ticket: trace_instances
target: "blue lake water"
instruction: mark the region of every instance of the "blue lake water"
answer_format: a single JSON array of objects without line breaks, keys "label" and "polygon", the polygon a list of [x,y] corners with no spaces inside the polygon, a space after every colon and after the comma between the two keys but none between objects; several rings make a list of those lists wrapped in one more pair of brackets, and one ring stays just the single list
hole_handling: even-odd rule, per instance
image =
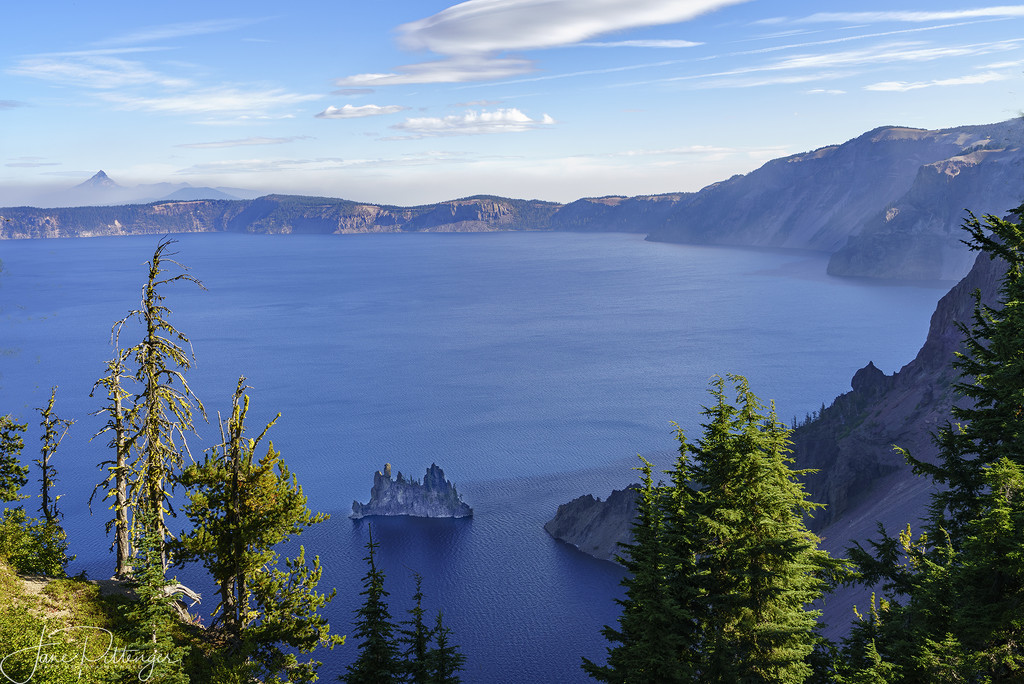
[{"label": "blue lake water", "polygon": [[[174,324],[192,339],[197,363],[188,377],[212,419],[190,443],[196,453],[212,444],[217,411],[226,411],[239,374],[251,385],[250,429],[282,412],[270,436],[303,485],[311,507],[334,517],[301,537],[308,556],[319,554],[325,566],[321,587],[338,589],[327,613],[336,633],[348,633],[361,590],[368,522],[347,519],[353,499],[368,500],[373,473],[386,463],[417,478],[436,461],[476,511],[473,520],[372,519],[396,618],[410,606],[413,570],[423,574],[427,608],[442,610],[468,660],[465,682],[584,682],[579,657],[602,658],[605,644],[598,631],[616,618],[621,570],[550,539],[541,527],[559,504],[586,492],[602,496],[631,481],[637,452],[667,465],[673,446],[673,420],[696,438],[708,381],[713,374],[743,373],[761,398],[774,400],[784,421],[814,410],[849,388],[851,375],[870,360],[889,373],[911,360],[925,338],[930,314],[946,287],[882,285],[827,277],[820,256],[658,244],[625,234],[497,233],[336,236],[187,235],[178,237],[177,256],[208,289],[178,283],[166,290]],[[101,505],[90,518],[85,500],[101,474],[94,464],[106,458],[105,439],[89,441],[103,421],[90,415],[103,401],[87,397],[109,354],[110,325],[139,304],[145,267],[158,240],[134,237],[0,242],[0,408],[30,423],[25,460],[34,457],[38,436],[36,407],[44,405],[52,385],[59,385],[57,413],[78,420],[58,454],[60,501],[77,560],[71,570],[105,578],[113,571]],[[355,655],[354,641],[323,654],[322,678],[330,682]],[[179,576],[204,589],[211,611],[216,602],[202,577],[183,571]],[[124,331],[126,345],[138,338],[137,328]]]}]

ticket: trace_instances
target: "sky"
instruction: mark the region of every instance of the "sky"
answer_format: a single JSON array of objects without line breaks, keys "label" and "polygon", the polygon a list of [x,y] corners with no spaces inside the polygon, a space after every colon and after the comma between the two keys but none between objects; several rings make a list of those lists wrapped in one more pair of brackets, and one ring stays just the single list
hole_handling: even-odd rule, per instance
[{"label": "sky", "polygon": [[70,187],[102,169],[121,186],[161,182],[338,197],[367,202],[410,205],[483,194],[566,202],[580,197],[693,191],[776,158],[843,142],[881,125],[897,125],[933,129],[1006,120],[1024,111],[1024,6],[937,0],[838,0],[829,3],[756,0],[435,0],[317,1],[65,2],[6,3],[0,54],[0,204],[24,204],[46,187]]}]

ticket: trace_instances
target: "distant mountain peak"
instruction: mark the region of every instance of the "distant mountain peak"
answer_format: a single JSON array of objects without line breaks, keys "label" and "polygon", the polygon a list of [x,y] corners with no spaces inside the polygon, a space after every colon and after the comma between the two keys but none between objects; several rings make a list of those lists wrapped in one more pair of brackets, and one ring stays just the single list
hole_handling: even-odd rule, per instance
[{"label": "distant mountain peak", "polygon": [[121,187],[108,176],[103,170],[100,170],[86,181],[75,187],[81,188],[117,188]]}]

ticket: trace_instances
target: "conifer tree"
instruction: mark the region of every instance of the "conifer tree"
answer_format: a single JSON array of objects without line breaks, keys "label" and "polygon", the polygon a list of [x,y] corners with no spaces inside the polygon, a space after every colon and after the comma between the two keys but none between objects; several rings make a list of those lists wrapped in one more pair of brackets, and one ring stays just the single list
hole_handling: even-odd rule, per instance
[{"label": "conifer tree", "polygon": [[[666,506],[678,504],[679,493],[653,483],[652,465],[640,456],[643,465],[637,468],[642,472],[641,485],[637,501],[637,515],[632,527],[633,543],[623,545],[623,553],[616,557],[629,572],[622,582],[626,589],[625,598],[615,600],[622,608],[618,629],[605,626],[601,632],[609,642],[617,645],[609,648],[606,665],[600,666],[583,657],[583,670],[596,680],[621,684],[640,681],[679,682],[691,681],[695,673],[689,660],[697,641],[692,616],[680,614],[682,606],[675,600],[684,588],[692,586],[693,557],[684,557],[687,544],[679,535],[672,538],[675,543],[685,544],[682,554],[671,549],[666,528]],[[680,514],[673,522],[678,533],[681,521],[685,519],[685,511],[673,507],[671,512]],[[686,482],[682,491],[690,492]]]},{"label": "conifer tree", "polygon": [[790,469],[789,430],[778,421],[773,406],[767,414],[743,377],[728,376],[736,393],[735,404],[728,399],[725,378],[712,381],[711,392],[716,404],[703,408],[707,420],[701,440],[689,444],[681,430],[676,431],[681,448],[668,485],[653,485],[650,465],[645,462],[633,542],[622,560],[631,574],[623,581],[627,589],[619,630],[605,628],[605,637],[619,645],[609,649],[608,663],[602,668],[584,660],[584,668],[593,678],[610,682],[805,682],[812,674],[810,658],[818,638],[815,632],[819,611],[810,609],[840,565],[817,547],[818,539],[805,528],[804,516],[818,506],[809,502],[798,477],[808,472]]},{"label": "conifer tree", "polygon": [[400,645],[405,647],[402,656],[405,662],[405,673],[406,681],[418,684],[428,684],[430,680],[430,673],[427,660],[427,656],[432,635],[431,631],[426,625],[424,619],[425,610],[422,605],[423,596],[422,587],[423,576],[418,573],[414,573],[414,578],[416,589],[413,596],[414,606],[407,611],[411,617],[400,624],[398,641]]},{"label": "conifer tree", "polygon": [[965,337],[964,349],[952,363],[962,376],[954,388],[970,401],[964,406],[954,406],[951,412],[956,423],[947,422],[934,437],[940,450],[938,463],[923,462],[903,452],[918,474],[928,476],[940,485],[933,495],[923,533],[913,539],[909,527],[896,540],[880,529],[880,539],[849,549],[865,584],[884,583],[891,617],[884,623],[878,643],[879,656],[897,667],[903,682],[962,681],[1016,681],[1024,675],[1024,622],[1019,618],[1024,576],[1024,508],[1020,475],[1024,459],[1024,259],[1024,205],[1010,212],[1017,222],[986,215],[980,221],[971,213],[963,226],[971,236],[964,244],[1006,264],[996,306],[984,305],[976,292],[972,325],[958,324]]},{"label": "conifer tree", "polygon": [[107,374],[95,382],[91,397],[100,385],[106,390],[109,403],[94,414],[106,414],[107,422],[94,438],[108,432],[112,433],[108,445],[114,452],[114,458],[98,464],[108,472],[105,480],[94,488],[89,500],[90,509],[95,494],[102,488],[106,488],[103,500],[114,499],[109,507],[114,513],[113,519],[107,521],[105,529],[108,534],[114,530],[113,546],[116,558],[115,577],[125,577],[130,571],[129,559],[132,555],[129,513],[129,482],[131,477],[130,452],[136,432],[136,414],[131,395],[124,387],[124,382],[129,378],[125,362],[128,356],[126,352],[118,348],[114,336],[115,350],[114,358],[107,362]]},{"label": "conifer tree", "polygon": [[56,470],[51,461],[64,437],[74,421],[57,417],[53,411],[57,387],[51,388],[51,394],[47,407],[39,409],[41,417],[41,425],[43,432],[41,438],[42,444],[40,458],[35,460],[40,469],[41,497],[40,511],[47,524],[58,524],[59,512],[56,504],[60,496],[53,496],[50,491],[56,480]]},{"label": "conifer tree", "polygon": [[27,429],[27,425],[17,423],[8,415],[0,416],[0,502],[14,502],[28,498],[20,493],[21,488],[27,484],[29,468],[21,464],[19,456],[24,446],[23,437],[19,434]]},{"label": "conifer tree", "polygon": [[156,522],[156,514],[143,502],[143,507],[136,512],[140,519],[136,531],[135,545],[138,550],[132,580],[137,599],[125,604],[125,619],[136,637],[131,649],[141,662],[137,680],[165,684],[187,684],[191,680],[185,672],[183,662],[189,651],[188,647],[177,644],[174,637],[180,619],[172,604],[177,598],[171,588],[173,584],[165,578],[162,556],[162,542]]},{"label": "conifer tree", "polygon": [[366,545],[368,556],[364,558],[370,568],[363,579],[364,590],[359,594],[366,597],[363,604],[356,612],[354,636],[361,640],[358,646],[359,653],[356,659],[339,678],[348,684],[387,684],[401,681],[404,668],[395,639],[395,627],[385,599],[389,594],[384,587],[385,574],[377,565],[375,555],[379,545],[372,539],[372,527],[368,525],[368,541]]},{"label": "conifer tree", "polygon": [[735,405],[727,398],[725,378],[713,380],[711,392],[716,404],[703,410],[708,419],[702,439],[688,448],[693,460],[692,475],[698,489],[693,532],[700,541],[698,556],[705,593],[706,618],[704,622],[706,669],[702,674],[704,682],[803,682],[812,674],[808,660],[816,641],[815,628],[820,611],[809,608],[824,593],[826,577],[837,567],[825,552],[817,549],[818,539],[806,529],[803,516],[820,506],[809,502],[798,477],[808,472],[790,469],[789,429],[779,422],[773,405],[767,413],[742,376],[729,376],[737,396]]},{"label": "conifer tree", "polygon": [[[188,452],[185,434],[193,429],[193,411],[197,410],[205,417],[203,405],[193,393],[185,377],[192,364],[192,354],[183,348],[190,340],[169,322],[170,309],[164,304],[163,288],[178,281],[191,282],[202,288],[202,284],[174,259],[169,249],[175,241],[165,239],[159,243],[148,265],[148,276],[140,307],[115,324],[117,337],[128,320],[138,320],[144,327],[143,339],[127,349],[136,366],[135,379],[140,391],[134,400],[138,420],[137,433],[131,437],[135,451],[128,502],[130,508],[149,507],[160,542],[165,569],[167,564],[165,545],[171,534],[164,519],[166,515],[175,515],[170,503],[170,496]],[[168,264],[179,269],[177,274],[168,274]]]},{"label": "conifer tree", "polygon": [[436,646],[429,650],[426,657],[430,674],[427,681],[431,684],[459,684],[462,680],[457,674],[464,669],[466,659],[457,646],[450,642],[451,630],[443,624],[443,614],[439,611],[433,631]]},{"label": "conifer tree", "polygon": [[245,424],[249,403],[243,376],[239,380],[233,397],[231,417],[221,425],[223,442],[201,462],[188,466],[180,478],[189,491],[185,511],[194,528],[174,544],[176,562],[201,561],[217,583],[220,601],[215,609],[213,625],[225,645],[220,655],[227,668],[234,664],[265,682],[278,681],[306,682],[315,680],[319,662],[311,659],[300,663],[294,652],[309,653],[319,646],[332,647],[343,638],[332,635],[320,609],[335,596],[315,591],[321,575],[318,557],[310,568],[306,564],[302,547],[297,557],[285,559],[285,570],[280,569],[276,546],[299,534],[309,526],[329,519],[325,514],[311,514],[300,486],[270,442],[265,455],[257,460],[256,453],[277,417],[254,439],[247,436]]}]

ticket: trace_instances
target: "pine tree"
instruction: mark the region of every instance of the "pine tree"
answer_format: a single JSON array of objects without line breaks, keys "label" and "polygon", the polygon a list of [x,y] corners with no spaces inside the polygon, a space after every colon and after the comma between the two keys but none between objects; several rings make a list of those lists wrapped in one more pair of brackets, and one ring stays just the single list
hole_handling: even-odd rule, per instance
[{"label": "pine tree", "polygon": [[21,464],[19,456],[24,446],[23,438],[19,433],[27,430],[27,425],[17,423],[8,415],[0,416],[0,502],[14,502],[28,498],[20,493],[21,488],[27,484],[29,468]]},{"label": "pine tree", "polygon": [[156,513],[143,504],[143,508],[137,512],[140,524],[136,527],[135,545],[138,550],[132,580],[137,599],[125,605],[125,619],[136,637],[131,646],[132,656],[142,663],[137,674],[138,680],[164,684],[187,684],[190,680],[184,669],[183,662],[190,649],[175,642],[174,635],[179,619],[173,605],[176,597],[171,589],[173,583],[165,578],[162,556],[162,543]]},{"label": "pine tree", "polygon": [[51,388],[51,394],[47,407],[39,409],[43,433],[41,437],[42,445],[40,458],[34,461],[40,468],[41,497],[40,511],[47,524],[57,524],[60,515],[56,503],[60,496],[55,496],[51,499],[50,489],[54,486],[56,479],[56,470],[51,461],[64,437],[74,421],[57,417],[53,411],[57,387]]},{"label": "pine tree", "polygon": [[808,472],[790,469],[788,429],[778,421],[773,406],[767,414],[743,377],[729,376],[737,396],[735,404],[726,396],[726,379],[712,381],[713,406],[704,408],[704,434],[696,444],[688,443],[682,431],[677,429],[680,455],[670,472],[671,484],[654,486],[650,464],[645,462],[632,543],[621,560],[630,573],[623,582],[627,589],[618,630],[605,627],[604,634],[613,644],[604,667],[584,660],[584,668],[593,678],[609,682],[804,682],[812,675],[811,656],[819,639],[815,633],[819,611],[810,609],[841,565],[817,548],[818,539],[805,528],[804,516],[815,509],[797,478]]},{"label": "pine tree", "polygon": [[429,668],[430,674],[427,681],[431,684],[459,684],[462,680],[457,674],[464,669],[466,659],[456,646],[449,641],[451,630],[443,624],[443,614],[439,611],[433,631],[436,646],[427,653],[426,658]]},{"label": "pine tree", "polygon": [[277,419],[272,420],[255,439],[246,436],[245,420],[250,406],[243,377],[239,379],[233,398],[231,417],[221,425],[223,442],[201,462],[187,467],[180,480],[188,489],[188,502],[184,509],[194,528],[173,546],[177,563],[199,560],[210,573],[218,586],[220,601],[214,612],[214,625],[224,644],[221,654],[226,668],[233,663],[263,681],[313,682],[320,663],[312,659],[300,663],[293,652],[308,653],[323,645],[330,648],[344,640],[334,635],[319,611],[335,595],[315,592],[321,575],[318,557],[307,567],[302,548],[296,558],[285,558],[285,570],[279,569],[279,554],[273,549],[310,526],[329,519],[325,514],[312,514],[295,476],[291,474],[271,442],[264,456],[257,461],[256,451]]},{"label": "pine tree", "polygon": [[372,527],[368,525],[368,556],[364,558],[370,568],[363,579],[364,590],[359,594],[366,597],[364,604],[357,610],[354,634],[360,640],[358,657],[339,678],[348,684],[387,684],[401,681],[404,668],[395,639],[395,628],[385,599],[389,594],[384,587],[385,574],[377,565],[375,555],[379,545],[372,539]]},{"label": "pine tree", "polygon": [[971,237],[964,243],[992,259],[999,258],[1007,265],[996,306],[984,305],[976,292],[972,325],[958,324],[965,337],[964,349],[952,363],[962,376],[954,388],[971,402],[951,409],[956,423],[947,422],[934,437],[940,450],[938,463],[926,463],[903,451],[914,470],[940,484],[933,495],[923,534],[912,540],[909,528],[896,540],[881,530],[880,540],[869,542],[870,551],[859,544],[848,550],[867,585],[883,582],[892,615],[881,630],[877,648],[882,657],[899,668],[904,682],[959,681],[1018,681],[1024,674],[1024,622],[1020,617],[1024,576],[1024,509],[1021,499],[1024,453],[1024,289],[1024,205],[1010,212],[1019,223],[987,215],[981,221],[971,213],[963,225]]},{"label": "pine tree", "polygon": [[953,405],[951,412],[956,424],[947,422],[935,436],[940,452],[940,462],[936,464],[920,461],[903,451],[917,473],[926,475],[944,487],[934,495],[929,516],[929,532],[942,528],[949,535],[955,548],[959,548],[965,525],[977,516],[985,488],[985,467],[1004,457],[1024,466],[1024,351],[1024,220],[1024,204],[1011,211],[1018,223],[987,214],[980,220],[971,213],[962,227],[971,235],[964,243],[973,251],[983,252],[991,259],[1000,259],[1008,266],[1000,286],[997,306],[982,304],[980,292],[976,292],[972,326],[959,322],[957,326],[964,336],[964,352],[957,352],[952,366],[959,371],[962,379],[953,386],[959,394],[971,400],[968,406]]},{"label": "pine tree", "polygon": [[778,421],[773,405],[767,414],[743,377],[731,375],[737,403],[728,401],[725,378],[713,380],[711,392],[717,403],[703,410],[708,419],[702,439],[688,448],[693,460],[692,475],[698,491],[694,514],[694,533],[701,543],[697,551],[705,596],[704,644],[706,663],[701,679],[710,682],[803,682],[812,674],[808,659],[816,643],[815,629],[819,612],[808,607],[824,593],[825,579],[836,567],[826,553],[817,548],[818,539],[804,527],[804,516],[819,506],[806,501],[806,493],[797,478],[808,471],[790,470],[789,429]]},{"label": "pine tree", "polygon": [[[669,497],[678,497],[676,491],[654,484],[651,464],[640,456],[643,465],[638,468],[642,473],[636,518],[632,527],[633,542],[623,545],[623,553],[616,558],[629,572],[621,583],[626,587],[625,598],[615,600],[622,608],[618,629],[605,626],[601,632],[610,643],[618,645],[609,648],[606,665],[600,666],[583,657],[583,670],[597,681],[620,683],[643,681],[674,682],[692,681],[693,672],[687,660],[696,641],[692,617],[681,614],[673,600],[683,587],[691,587],[693,578],[693,558],[671,550],[666,530],[664,509],[669,505]],[[686,511],[673,508],[677,532],[680,520],[685,520]],[[676,557],[685,564],[677,567],[672,563]],[[689,491],[688,484],[683,484],[682,491]],[[678,543],[682,540],[677,535],[672,541]]]},{"label": "pine tree", "polygon": [[94,496],[102,488],[106,489],[103,500],[114,499],[109,508],[114,511],[114,518],[107,521],[105,529],[108,534],[114,530],[113,546],[116,558],[115,577],[126,577],[130,571],[129,560],[132,554],[129,514],[129,483],[132,472],[130,464],[130,451],[137,431],[135,407],[132,402],[132,396],[124,387],[123,382],[129,378],[126,365],[128,354],[117,347],[116,336],[112,336],[115,343],[114,358],[107,362],[107,374],[95,382],[91,397],[100,385],[106,390],[109,403],[93,415],[106,414],[108,422],[92,438],[108,432],[112,433],[108,446],[114,451],[113,459],[100,463],[99,467],[107,469],[107,478],[95,487],[89,499],[90,511]]},{"label": "pine tree", "polygon": [[[170,310],[164,303],[163,287],[179,281],[191,282],[203,289],[202,283],[187,272],[184,266],[173,259],[174,253],[168,251],[174,241],[164,239],[159,243],[148,265],[148,274],[140,309],[132,311],[114,326],[117,338],[128,320],[138,320],[144,327],[143,339],[126,350],[136,365],[135,379],[140,389],[133,402],[137,410],[138,432],[131,437],[136,453],[128,496],[128,506],[134,508],[145,506],[151,509],[166,569],[167,557],[164,547],[170,535],[164,516],[175,515],[169,499],[179,471],[183,466],[188,449],[185,434],[193,429],[193,411],[197,410],[205,417],[203,405],[192,392],[185,377],[192,364],[192,355],[182,347],[190,341],[168,321]],[[167,263],[181,270],[172,276],[167,273]]]},{"label": "pine tree", "polygon": [[405,673],[406,681],[418,684],[428,684],[430,680],[430,673],[427,660],[428,649],[432,636],[432,632],[426,625],[424,621],[425,610],[422,605],[423,596],[422,587],[423,576],[418,573],[414,573],[414,579],[416,588],[413,598],[414,604],[412,608],[407,611],[411,617],[399,624],[406,626],[399,628],[398,644],[406,648],[402,653],[405,663]]}]

